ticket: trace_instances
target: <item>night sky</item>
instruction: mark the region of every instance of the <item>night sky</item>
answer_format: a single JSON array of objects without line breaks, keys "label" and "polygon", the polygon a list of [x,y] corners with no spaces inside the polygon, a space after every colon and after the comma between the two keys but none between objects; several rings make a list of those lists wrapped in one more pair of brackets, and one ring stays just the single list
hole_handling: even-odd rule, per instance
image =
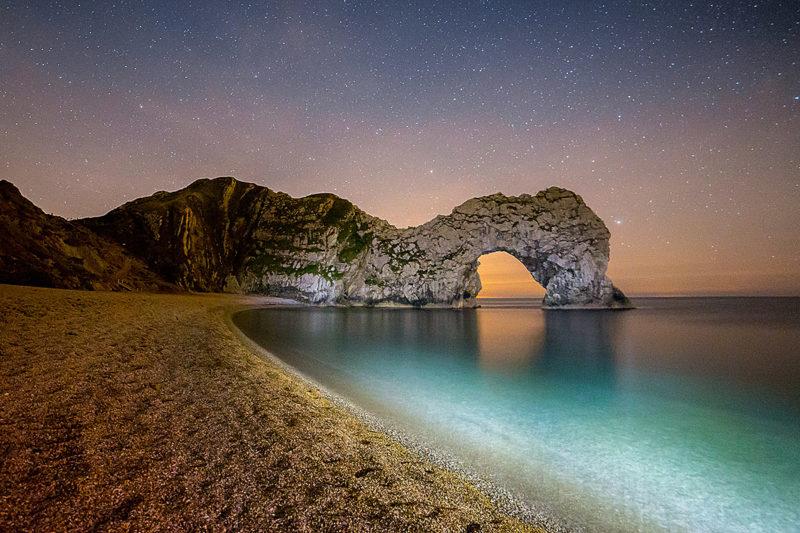
[{"label": "night sky", "polygon": [[332,191],[398,226],[418,225],[476,195],[533,193],[555,184],[578,192],[612,230],[610,276],[628,294],[800,294],[800,2],[473,2],[277,2],[230,5],[208,2],[41,2],[0,0],[0,174],[46,211],[70,218],[100,215],[126,201],[161,190],[176,190],[199,178],[230,175],[297,196]]}]

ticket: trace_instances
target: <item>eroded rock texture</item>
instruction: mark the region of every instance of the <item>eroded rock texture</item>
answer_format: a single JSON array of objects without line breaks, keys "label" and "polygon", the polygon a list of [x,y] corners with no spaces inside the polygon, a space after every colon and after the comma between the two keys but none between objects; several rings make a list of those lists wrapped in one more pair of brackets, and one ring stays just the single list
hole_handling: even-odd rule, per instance
[{"label": "eroded rock texture", "polygon": [[403,230],[387,228],[374,238],[363,259],[363,267],[356,271],[365,278],[362,284],[357,276],[344,293],[347,299],[370,302],[395,301],[417,305],[430,303],[454,306],[473,306],[481,285],[477,274],[478,258],[486,252],[504,251],[519,259],[532,275],[546,290],[544,304],[551,307],[611,307],[628,305],[627,300],[605,275],[609,257],[609,232],[602,221],[590,210],[579,196],[565,189],[551,188],[534,196],[507,197],[501,194],[472,199],[459,206],[448,216],[440,216],[424,225]]},{"label": "eroded rock texture", "polygon": [[259,293],[289,297],[313,303],[473,307],[481,285],[477,273],[479,255],[502,249],[519,259],[546,290],[544,302],[549,307],[625,307],[629,302],[605,275],[609,254],[609,230],[576,193],[553,187],[534,196],[507,197],[500,194],[469,200],[448,214],[417,227],[400,229],[367,214],[348,201],[326,193],[298,199],[228,177],[212,180],[201,180],[176,193],[161,193],[126,204],[100,218],[80,222],[86,227],[121,245],[168,281],[191,290]]}]

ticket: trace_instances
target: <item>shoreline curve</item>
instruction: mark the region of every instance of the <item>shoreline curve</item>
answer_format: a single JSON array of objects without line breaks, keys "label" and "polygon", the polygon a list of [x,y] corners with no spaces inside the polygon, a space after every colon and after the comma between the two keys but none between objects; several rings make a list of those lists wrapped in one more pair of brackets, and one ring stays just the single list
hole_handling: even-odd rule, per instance
[{"label": "shoreline curve", "polygon": [[168,526],[186,530],[213,528],[244,531],[342,530],[361,531],[542,531],[503,511],[469,480],[432,463],[386,434],[374,430],[311,386],[249,348],[226,323],[226,313],[265,305],[265,298],[215,294],[165,294],[86,291],[0,285],[0,313],[5,321],[0,331],[0,485],[5,489],[0,504],[0,530],[161,529]]}]

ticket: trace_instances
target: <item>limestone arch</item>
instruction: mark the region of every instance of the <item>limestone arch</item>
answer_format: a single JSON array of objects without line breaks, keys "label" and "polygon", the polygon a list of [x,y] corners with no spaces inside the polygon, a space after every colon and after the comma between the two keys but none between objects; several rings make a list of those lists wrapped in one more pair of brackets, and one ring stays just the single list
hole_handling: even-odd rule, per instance
[{"label": "limestone arch", "polygon": [[535,281],[545,289],[543,308],[598,308],[629,307],[630,303],[606,275],[609,253],[609,230],[575,193],[557,188],[551,188],[532,196],[507,197],[501,194],[472,199],[456,207],[450,215],[441,215],[420,226],[398,229],[384,222],[374,230],[372,245],[367,248],[354,269],[344,273],[337,303],[363,302],[367,305],[443,306],[459,308],[476,306],[481,283],[478,273],[478,259],[485,254],[502,250],[519,260]]}]

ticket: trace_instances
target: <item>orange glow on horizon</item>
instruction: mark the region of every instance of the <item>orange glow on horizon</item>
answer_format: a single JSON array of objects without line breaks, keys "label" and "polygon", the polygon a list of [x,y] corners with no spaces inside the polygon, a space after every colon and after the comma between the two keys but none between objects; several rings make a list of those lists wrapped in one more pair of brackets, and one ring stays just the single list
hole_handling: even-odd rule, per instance
[{"label": "orange glow on horizon", "polygon": [[544,288],[535,281],[521,262],[506,252],[494,252],[480,256],[478,272],[483,286],[477,297],[485,298],[540,298],[544,296]]},{"label": "orange glow on horizon", "polygon": [[[627,296],[733,296],[740,295],[790,296],[800,293],[800,281],[797,276],[786,273],[784,269],[789,269],[791,265],[764,265],[761,270],[750,271],[730,259],[722,275],[717,271],[711,271],[700,262],[690,263],[683,258],[671,257],[659,262],[652,262],[643,267],[633,260],[610,262],[608,272],[609,277]],[[521,262],[506,252],[494,252],[480,257],[478,271],[482,285],[478,298],[540,298],[544,296],[544,290],[531,276]]]}]

